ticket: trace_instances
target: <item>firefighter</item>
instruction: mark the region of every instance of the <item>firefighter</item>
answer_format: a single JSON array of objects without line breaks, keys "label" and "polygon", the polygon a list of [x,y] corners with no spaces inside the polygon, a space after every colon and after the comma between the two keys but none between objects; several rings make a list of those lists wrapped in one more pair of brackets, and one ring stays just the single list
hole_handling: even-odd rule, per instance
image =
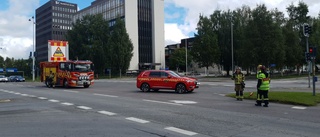
[{"label": "firefighter", "polygon": [[236,95],[236,99],[242,101],[243,99],[243,98],[244,82],[245,78],[244,74],[241,72],[241,68],[239,67],[238,67],[233,75],[231,79],[234,80],[235,86],[234,91],[235,89]]},{"label": "firefighter", "polygon": [[48,79],[49,87],[53,87],[54,83],[54,76],[55,76],[53,72],[51,70],[48,77]]},{"label": "firefighter", "polygon": [[261,106],[262,102],[264,103],[263,107],[268,107],[269,101],[268,94],[270,87],[270,74],[266,72],[266,67],[262,65],[258,67],[260,71],[259,71],[257,75],[258,79],[257,88],[258,92],[257,94],[257,98],[255,106]]}]

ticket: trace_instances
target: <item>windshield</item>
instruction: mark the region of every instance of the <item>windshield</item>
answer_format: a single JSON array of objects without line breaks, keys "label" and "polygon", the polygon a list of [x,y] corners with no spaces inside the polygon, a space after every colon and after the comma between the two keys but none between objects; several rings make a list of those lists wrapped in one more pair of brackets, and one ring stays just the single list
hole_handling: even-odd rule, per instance
[{"label": "windshield", "polygon": [[73,64],[73,68],[72,66],[73,70],[73,71],[82,72],[87,72],[92,71],[91,66],[90,64]]},{"label": "windshield", "polygon": [[170,75],[172,75],[174,77],[182,77],[180,75],[173,71],[170,71]]}]

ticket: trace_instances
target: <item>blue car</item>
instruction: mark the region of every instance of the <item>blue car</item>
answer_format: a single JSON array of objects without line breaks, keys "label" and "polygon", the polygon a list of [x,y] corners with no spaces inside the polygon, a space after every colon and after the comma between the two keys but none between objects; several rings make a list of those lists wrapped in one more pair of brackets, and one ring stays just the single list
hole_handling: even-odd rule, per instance
[{"label": "blue car", "polygon": [[17,75],[18,76],[10,76],[9,78],[10,82],[25,82],[25,78],[21,76]]}]

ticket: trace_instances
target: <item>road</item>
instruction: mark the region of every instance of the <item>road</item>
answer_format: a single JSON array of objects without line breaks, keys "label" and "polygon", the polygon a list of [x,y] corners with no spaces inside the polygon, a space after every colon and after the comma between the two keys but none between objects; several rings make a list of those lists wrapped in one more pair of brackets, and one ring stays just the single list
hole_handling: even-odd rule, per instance
[{"label": "road", "polygon": [[[171,91],[164,91],[143,93],[136,88],[134,79],[114,79],[112,80],[97,80],[94,86],[87,88],[72,88],[66,89],[58,87],[53,89],[46,88],[42,83],[25,82],[17,83],[0,83],[0,118],[1,122],[0,127],[0,136],[18,137],[22,136],[33,137],[54,137],[58,136],[73,137],[81,137],[94,136],[99,137],[140,136],[170,137],[189,136],[199,137],[206,136],[251,137],[262,136],[300,137],[309,136],[319,136],[320,120],[319,115],[320,111],[320,107],[308,107],[270,103],[270,107],[266,108],[253,106],[255,102],[251,100],[237,101],[233,98],[225,97],[225,94],[233,93],[232,88],[232,81],[225,79],[210,81],[201,81],[200,88],[189,94],[177,94]],[[306,87],[304,80],[299,79],[289,82],[282,80],[272,80],[273,88],[301,90],[311,90]],[[247,81],[248,91],[254,88],[255,81]]]}]

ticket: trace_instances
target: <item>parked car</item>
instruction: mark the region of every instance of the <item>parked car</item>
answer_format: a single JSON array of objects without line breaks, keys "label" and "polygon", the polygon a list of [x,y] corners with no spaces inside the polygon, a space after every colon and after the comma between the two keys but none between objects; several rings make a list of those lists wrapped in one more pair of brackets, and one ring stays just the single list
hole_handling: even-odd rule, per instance
[{"label": "parked car", "polygon": [[8,78],[6,76],[2,75],[0,75],[0,82],[8,82]]},{"label": "parked car", "polygon": [[165,89],[174,90],[178,93],[182,93],[193,92],[195,88],[199,88],[199,83],[196,78],[186,77],[181,76],[175,72],[174,71],[166,70],[147,70],[143,72],[142,72],[138,75],[137,80],[136,86],[144,92],[146,92],[152,90],[157,91],[160,89]]},{"label": "parked car", "polygon": [[16,76],[10,76],[9,79],[10,82],[25,82],[25,78],[19,75],[14,75]]}]

